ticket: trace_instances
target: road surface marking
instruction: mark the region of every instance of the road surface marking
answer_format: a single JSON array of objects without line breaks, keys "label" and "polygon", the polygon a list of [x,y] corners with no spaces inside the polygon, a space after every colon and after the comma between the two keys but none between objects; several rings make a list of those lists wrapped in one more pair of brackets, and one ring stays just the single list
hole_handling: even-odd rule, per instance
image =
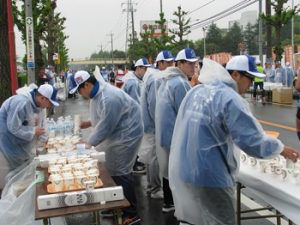
[{"label": "road surface marking", "polygon": [[290,131],[297,132],[296,128],[291,127],[275,123],[262,120],[258,120],[260,123],[266,125],[279,128],[285,129]]}]

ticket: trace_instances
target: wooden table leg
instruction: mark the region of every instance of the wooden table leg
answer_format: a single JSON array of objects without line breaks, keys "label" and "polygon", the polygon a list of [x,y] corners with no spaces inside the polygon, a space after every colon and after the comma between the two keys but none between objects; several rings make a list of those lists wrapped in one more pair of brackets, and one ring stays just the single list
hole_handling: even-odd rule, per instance
[{"label": "wooden table leg", "polygon": [[49,225],[48,220],[48,218],[44,218],[43,220],[43,224],[45,225]]},{"label": "wooden table leg", "polygon": [[114,216],[116,224],[121,225],[122,225],[123,220],[122,219],[122,210],[118,209],[114,210]]},{"label": "wooden table leg", "polygon": [[99,211],[96,211],[95,214],[96,225],[100,225],[100,218]]},{"label": "wooden table leg", "polygon": [[277,223],[275,224],[280,225],[281,225],[281,217],[277,215],[281,215],[280,214],[280,212],[276,210],[276,214],[277,216],[276,219]]},{"label": "wooden table leg", "polygon": [[241,225],[241,190],[242,186],[241,183],[237,182],[237,189],[236,187],[237,195],[236,202],[237,210],[236,215],[237,213],[237,225]]}]

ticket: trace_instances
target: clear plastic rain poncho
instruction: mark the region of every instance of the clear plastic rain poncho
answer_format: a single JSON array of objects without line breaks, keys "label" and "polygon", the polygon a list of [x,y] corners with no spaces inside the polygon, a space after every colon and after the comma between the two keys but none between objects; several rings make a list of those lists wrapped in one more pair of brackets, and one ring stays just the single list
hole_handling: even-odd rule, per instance
[{"label": "clear plastic rain poncho", "polygon": [[87,142],[93,146],[101,145],[106,154],[106,167],[112,176],[116,176],[125,175],[131,173],[132,169],[143,134],[143,127],[140,107],[138,103],[121,90],[107,83],[102,79],[97,78],[99,83],[93,88],[94,96],[90,101],[90,114],[92,125],[94,128]]},{"label": "clear plastic rain poncho", "polygon": [[[34,101],[34,97],[36,93],[37,89],[32,90],[29,86],[17,92],[18,94],[11,97],[6,100],[2,105],[0,111],[0,150],[3,154],[10,165],[10,169],[14,169],[18,167],[27,161],[32,159],[34,156],[33,147],[35,140],[35,127],[39,127],[46,128],[45,117],[45,111],[37,107],[36,103]],[[40,137],[42,140],[46,140],[48,136],[44,135]]]},{"label": "clear plastic rain poncho", "polygon": [[261,126],[253,116],[246,102],[237,92],[236,83],[222,66],[215,62],[205,58],[199,78],[201,84],[191,89],[182,102],[178,113],[172,141],[169,168],[170,174],[169,179],[176,209],[175,214],[178,219],[186,221],[192,224],[203,225],[235,225],[234,200],[234,190],[235,180],[239,167],[239,148],[254,157],[266,158],[278,155],[283,149],[283,144],[278,140],[266,136]]},{"label": "clear plastic rain poncho", "polygon": [[144,163],[149,164],[152,159],[156,156],[155,149],[155,114],[156,94],[156,90],[155,86],[156,78],[159,77],[159,71],[153,68],[148,68],[143,78],[143,84],[141,94],[141,103],[142,113],[144,128],[144,133],[143,140],[141,146],[139,150],[139,161]]},{"label": "clear plastic rain poncho", "polygon": [[157,155],[160,169],[163,177],[168,178],[168,170],[169,156],[173,131],[178,111],[181,103],[186,94],[190,89],[191,87],[187,78],[179,68],[175,67],[168,67],[165,71],[161,72],[165,75],[158,81],[159,85],[156,95],[155,123],[156,150]]},{"label": "clear plastic rain poncho", "polygon": [[141,88],[143,84],[143,80],[139,78],[135,75],[134,71],[129,71],[122,79],[122,80],[124,83],[122,87],[123,90],[130,96],[140,104],[141,92]]}]

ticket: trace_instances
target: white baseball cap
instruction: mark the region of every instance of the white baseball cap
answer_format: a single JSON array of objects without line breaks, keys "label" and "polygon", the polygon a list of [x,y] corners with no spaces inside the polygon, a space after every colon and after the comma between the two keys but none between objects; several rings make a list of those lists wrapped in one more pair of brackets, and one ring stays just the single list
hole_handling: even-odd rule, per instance
[{"label": "white baseball cap", "polygon": [[250,75],[255,76],[253,77],[264,78],[265,76],[265,74],[259,73],[257,70],[257,68],[255,62],[255,58],[251,56],[247,55],[238,55],[240,56],[235,56],[229,60],[229,61],[226,66],[227,71],[228,70],[237,71],[243,71]]},{"label": "white baseball cap", "polygon": [[84,83],[86,81],[90,78],[90,74],[86,71],[80,70],[81,71],[77,71],[73,77],[72,75],[70,79],[73,87],[69,92],[70,94],[74,94],[78,88],[80,84]]},{"label": "white baseball cap", "polygon": [[45,84],[41,85],[38,89],[38,93],[45,97],[55,106],[59,106],[59,102],[58,104],[56,97],[57,95],[57,91],[52,85],[48,84]]},{"label": "white baseball cap", "polygon": [[169,61],[174,61],[174,58],[171,52],[169,51],[162,51],[157,55],[156,60],[155,62],[162,61],[167,61],[171,62]]},{"label": "white baseball cap", "polygon": [[177,56],[176,57],[175,61],[186,60],[184,61],[195,62],[199,60],[199,59],[196,55],[193,49],[189,48],[186,48],[178,52]]},{"label": "white baseball cap", "polygon": [[138,60],[137,60],[134,66],[135,67],[141,66],[144,67],[150,67],[151,66],[146,58],[142,58]]}]

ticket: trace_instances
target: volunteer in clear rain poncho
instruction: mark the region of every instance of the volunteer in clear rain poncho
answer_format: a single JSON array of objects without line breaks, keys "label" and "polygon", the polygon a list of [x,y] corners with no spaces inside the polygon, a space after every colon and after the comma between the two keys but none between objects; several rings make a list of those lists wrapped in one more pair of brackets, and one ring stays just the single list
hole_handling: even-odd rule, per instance
[{"label": "volunteer in clear rain poncho", "polygon": [[174,198],[175,206],[175,216],[181,221],[199,225],[235,225],[234,193],[235,180],[239,167],[239,148],[255,158],[269,158],[280,154],[295,161],[300,155],[293,150],[285,147],[279,140],[266,136],[262,128],[250,111],[246,101],[239,95],[247,91],[255,76],[261,77],[265,75],[257,73],[254,57],[242,55],[234,57],[229,61],[225,70],[220,64],[205,58],[203,68],[200,73],[199,80],[202,83],[191,90],[182,101],[176,122],[172,143],[169,168],[170,174],[170,184]]},{"label": "volunteer in clear rain poncho", "polygon": [[34,144],[38,139],[46,141],[47,137],[45,128],[46,124],[45,117],[45,112],[43,109],[52,107],[52,105],[57,106],[59,105],[56,99],[56,95],[57,91],[49,84],[43,84],[38,89],[35,85],[35,88],[25,87],[17,91],[17,94],[7,99],[2,105],[0,111],[0,169],[0,189],[2,189],[5,183],[5,177],[7,173],[31,161],[35,155],[34,148]]},{"label": "volunteer in clear rain poncho", "polygon": [[140,104],[141,92],[141,87],[143,84],[143,77],[147,70],[147,68],[151,66],[147,60],[146,58],[138,59],[134,66],[135,67],[135,71],[129,71],[122,79],[122,80],[124,83],[122,87],[123,90],[130,96]]},{"label": "volunteer in clear rain poncho", "polygon": [[144,126],[144,135],[142,145],[139,154],[139,160],[147,165],[147,174],[148,188],[147,190],[151,197],[152,198],[162,198],[161,189],[161,181],[159,171],[159,167],[157,159],[156,151],[155,138],[155,117],[156,95],[156,80],[162,76],[162,72],[168,67],[173,66],[174,62],[174,58],[170,51],[162,51],[157,55],[156,62],[158,70],[152,68],[148,68],[146,73],[143,78],[144,84],[142,90],[141,103],[142,111]]},{"label": "volunteer in clear rain poncho", "polygon": [[174,209],[172,194],[170,188],[169,189],[168,172],[169,156],[173,131],[177,115],[181,102],[191,87],[189,81],[195,73],[195,65],[198,60],[193,49],[187,48],[180,51],[177,55],[175,60],[176,62],[176,67],[168,67],[164,72],[163,70],[164,75],[158,82],[160,83],[156,95],[155,122],[155,129],[156,149],[159,166],[160,171],[163,177],[164,205],[162,211],[168,212]]},{"label": "volunteer in clear rain poncho", "polygon": [[94,127],[90,135],[87,143],[93,146],[97,146],[100,144],[106,155],[105,165],[116,184],[122,186],[124,191],[125,196],[129,201],[132,206],[124,211],[126,217],[134,218],[137,216],[136,205],[136,200],[132,173],[132,169],[143,134],[143,127],[140,107],[137,102],[130,97],[122,90],[113,86],[101,79],[97,80],[94,76],[90,76],[88,72],[84,71],[77,71],[74,76],[73,83],[77,86],[70,91],[73,93],[77,90],[84,97],[90,99],[90,115],[91,121],[81,122],[81,128]]}]

